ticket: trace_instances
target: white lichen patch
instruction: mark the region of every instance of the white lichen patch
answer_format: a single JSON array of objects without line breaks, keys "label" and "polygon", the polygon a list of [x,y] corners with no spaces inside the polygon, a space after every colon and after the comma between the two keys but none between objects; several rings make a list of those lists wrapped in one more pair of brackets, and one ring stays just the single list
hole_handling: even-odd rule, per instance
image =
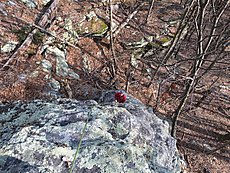
[{"label": "white lichen patch", "polygon": [[2,53],[8,53],[14,50],[16,46],[18,43],[19,42],[15,42],[11,41],[2,46],[0,50],[1,50]]}]

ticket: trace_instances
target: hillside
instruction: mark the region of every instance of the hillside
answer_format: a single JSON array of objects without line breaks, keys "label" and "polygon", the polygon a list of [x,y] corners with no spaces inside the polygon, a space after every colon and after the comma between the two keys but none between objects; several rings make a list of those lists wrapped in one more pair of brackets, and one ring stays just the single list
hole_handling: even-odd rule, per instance
[{"label": "hillside", "polygon": [[176,132],[177,146],[186,163],[188,172],[215,173],[228,173],[230,169],[230,148],[229,144],[230,122],[230,43],[229,4],[228,0],[220,1],[191,1],[167,0],[158,1],[114,0],[110,3],[105,0],[98,1],[88,0],[61,0],[1,0],[0,5],[0,102],[6,104],[17,100],[26,101],[37,99],[44,99],[71,98],[79,100],[95,99],[104,90],[124,90],[141,101],[146,105],[154,109],[154,112],[165,119],[172,120],[176,117]]}]

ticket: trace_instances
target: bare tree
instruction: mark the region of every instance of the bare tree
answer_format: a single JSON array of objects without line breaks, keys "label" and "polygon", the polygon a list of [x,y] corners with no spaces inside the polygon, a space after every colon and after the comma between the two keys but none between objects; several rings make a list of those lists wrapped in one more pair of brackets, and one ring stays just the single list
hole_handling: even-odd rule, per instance
[{"label": "bare tree", "polygon": [[171,135],[175,137],[176,135],[176,127],[178,118],[186,104],[189,97],[196,87],[199,82],[206,73],[210,72],[214,65],[223,60],[226,55],[224,52],[223,40],[226,39],[226,32],[229,27],[229,22],[225,22],[224,20],[226,17],[227,10],[229,6],[229,0],[222,1],[204,0],[199,0],[195,2],[196,9],[194,15],[190,17],[195,27],[195,32],[193,35],[196,41],[196,52],[195,56],[191,58],[193,61],[190,72],[186,77],[186,86],[181,100],[172,117],[173,124],[172,125],[172,130]]}]

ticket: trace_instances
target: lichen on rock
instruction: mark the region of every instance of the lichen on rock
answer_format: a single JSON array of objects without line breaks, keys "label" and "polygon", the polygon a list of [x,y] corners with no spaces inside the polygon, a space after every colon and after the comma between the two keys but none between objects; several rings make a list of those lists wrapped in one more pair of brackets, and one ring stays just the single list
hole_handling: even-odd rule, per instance
[{"label": "lichen on rock", "polygon": [[0,52],[3,53],[8,53],[14,50],[16,47],[18,43],[18,42],[9,41],[9,42],[2,46],[0,50],[2,50]]},{"label": "lichen on rock", "polygon": [[[75,163],[74,172],[79,173],[89,172],[100,173],[112,173],[116,172],[125,173],[156,173],[160,172],[169,173],[180,173],[180,161],[176,146],[176,140],[169,135],[169,123],[159,118],[139,101],[129,95],[125,104],[117,104],[112,102],[102,101],[106,99],[79,101],[71,99],[59,99],[47,101],[41,100],[35,100],[27,103],[19,102],[15,102],[11,104],[0,105],[0,120],[1,124],[0,129],[0,172],[8,173],[13,172],[36,172],[56,173],[69,172],[72,160],[75,152],[81,139],[82,130],[87,122],[86,130],[83,136],[81,146]],[[102,97],[111,95],[114,91],[103,93]]]},{"label": "lichen on rock", "polygon": [[92,11],[88,14],[87,14],[81,22],[79,22],[78,29],[78,33],[82,35],[98,36],[102,36],[108,31],[108,27],[106,23],[101,19]]}]

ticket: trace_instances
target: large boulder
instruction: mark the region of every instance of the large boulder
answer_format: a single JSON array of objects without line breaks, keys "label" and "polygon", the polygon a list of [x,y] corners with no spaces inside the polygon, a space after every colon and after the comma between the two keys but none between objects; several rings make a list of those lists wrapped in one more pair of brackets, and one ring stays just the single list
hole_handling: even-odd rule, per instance
[{"label": "large boulder", "polygon": [[[139,101],[129,96],[126,103],[122,104],[115,103],[102,98],[97,101],[93,100],[81,101],[60,98],[60,99],[48,101],[40,100],[36,100],[28,102],[16,102],[9,104],[0,104],[0,173],[69,173],[73,158],[81,140],[80,149],[77,156],[73,172],[80,173],[173,173],[180,172],[180,161],[176,146],[176,140],[170,136],[168,122],[159,118]],[[108,92],[102,96],[107,98]],[[86,127],[82,136],[83,128]],[[113,93],[109,91],[109,96]]]}]

